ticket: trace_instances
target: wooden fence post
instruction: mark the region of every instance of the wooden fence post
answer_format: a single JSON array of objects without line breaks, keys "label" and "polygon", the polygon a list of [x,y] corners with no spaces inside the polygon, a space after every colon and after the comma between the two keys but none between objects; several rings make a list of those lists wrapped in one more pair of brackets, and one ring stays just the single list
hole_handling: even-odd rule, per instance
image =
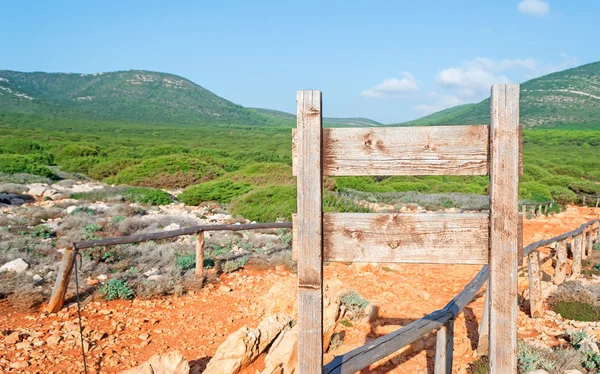
[{"label": "wooden fence post", "polygon": [[541,203],[538,208],[538,216],[542,216],[543,215],[543,211],[542,209],[543,207]]},{"label": "wooden fence post", "polygon": [[453,352],[454,324],[454,319],[450,319],[447,323],[442,326],[437,332],[436,337],[435,361],[434,368],[434,374],[452,374]]},{"label": "wooden fence post", "polygon": [[558,285],[563,283],[566,277],[567,261],[567,245],[566,241],[557,241],[556,244],[556,263],[554,275],[554,284]]},{"label": "wooden fence post", "polygon": [[481,321],[479,325],[478,332],[478,336],[479,334],[477,349],[476,351],[478,356],[480,357],[488,354],[489,342],[489,281],[485,291],[484,306]]},{"label": "wooden fence post", "polygon": [[204,265],[204,231],[199,231],[196,235],[196,265],[195,276],[200,279],[204,278],[203,277]]},{"label": "wooden fence post", "polygon": [[531,209],[531,213],[533,217],[536,217],[535,209],[535,205],[533,205]]},{"label": "wooden fence post", "polygon": [[586,197],[584,194],[582,198],[582,203],[584,204],[581,204],[585,206],[586,204]]},{"label": "wooden fence post", "polygon": [[530,310],[532,318],[539,318],[543,316],[543,297],[541,285],[541,277],[539,253],[536,249],[528,255],[528,268],[529,288]]},{"label": "wooden fence post", "polygon": [[298,157],[297,170],[297,207],[298,237],[296,241],[298,247],[298,374],[312,374],[321,373],[323,369],[323,290],[322,286],[323,278],[323,229],[322,194],[322,101],[321,91],[298,91],[297,96],[297,123],[296,144]]},{"label": "wooden fence post", "polygon": [[593,225],[590,225],[589,228],[588,232],[587,241],[585,244],[585,250],[588,256],[591,256],[593,253],[593,244],[594,246],[593,239],[594,229]]},{"label": "wooden fence post", "polygon": [[490,374],[502,374],[517,373],[517,307],[518,235],[518,203],[519,169],[519,85],[493,85],[491,95],[490,150],[490,276],[489,281],[490,293],[489,370]]},{"label": "wooden fence post", "polygon": [[522,205],[522,213],[523,219],[526,219],[526,205]]},{"label": "wooden fence post", "polygon": [[582,253],[585,249],[584,242],[585,244],[585,231],[580,235],[574,236],[572,242],[572,247],[571,245],[573,256],[572,269],[571,273],[570,278],[573,279],[580,277],[581,273],[582,261]]},{"label": "wooden fence post", "polygon": [[50,300],[47,309],[48,313],[56,313],[61,309],[64,303],[66,293],[76,258],[76,254],[73,248],[67,248],[63,254],[61,265],[55,282]]},{"label": "wooden fence post", "polygon": [[597,209],[599,207],[600,203],[600,198],[597,198],[596,207]]}]

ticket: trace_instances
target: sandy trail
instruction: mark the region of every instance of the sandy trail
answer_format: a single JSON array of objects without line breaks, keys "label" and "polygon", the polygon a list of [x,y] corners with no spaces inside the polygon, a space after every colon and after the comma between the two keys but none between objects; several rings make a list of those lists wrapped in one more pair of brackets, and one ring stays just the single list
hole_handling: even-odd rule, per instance
[{"label": "sandy trail", "polygon": [[[83,310],[86,331],[99,340],[88,353],[89,372],[115,372],[138,365],[154,354],[178,350],[190,361],[197,372],[201,371],[219,346],[230,333],[245,325],[255,326],[262,317],[259,299],[276,283],[296,277],[288,271],[246,269],[239,272],[222,276],[220,284],[186,296],[161,299],[88,303]],[[369,340],[390,332],[443,306],[457,294],[479,272],[480,266],[460,265],[422,265],[402,264],[390,266],[349,265],[336,263],[325,268],[325,278],[337,278],[379,307],[378,319],[371,324],[357,322],[350,329],[339,324],[336,331],[344,333],[343,343],[334,353],[339,354],[361,345]],[[0,337],[0,372],[9,370],[10,362],[27,361],[29,366],[16,372],[73,373],[82,369],[79,347],[69,340],[53,345],[46,342],[50,336],[57,336],[69,331],[77,335],[76,310],[73,305],[57,314],[47,316],[40,312],[32,314],[16,312],[0,301],[0,330],[28,330],[33,337],[31,349],[5,344],[5,337]],[[524,221],[524,245],[572,230],[592,219],[600,217],[600,209],[570,207],[567,211],[553,216]],[[363,372],[388,373],[431,373],[435,335],[431,334],[401,353],[381,361]],[[484,294],[483,290],[455,321],[455,370],[460,370],[473,361],[477,338],[477,328],[482,314]],[[518,312],[521,323],[528,318],[523,312]],[[232,291],[219,289],[221,285],[227,285]],[[526,284],[522,271],[519,282]],[[261,366],[254,365],[252,373]]]}]

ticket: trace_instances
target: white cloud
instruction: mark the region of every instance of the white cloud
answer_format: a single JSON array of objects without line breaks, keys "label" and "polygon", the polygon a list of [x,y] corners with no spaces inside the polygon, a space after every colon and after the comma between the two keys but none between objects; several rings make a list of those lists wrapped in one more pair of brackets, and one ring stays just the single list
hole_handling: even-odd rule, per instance
[{"label": "white cloud", "polygon": [[382,83],[378,84],[371,88],[361,92],[361,95],[367,97],[395,97],[407,92],[419,91],[419,85],[411,74],[403,71],[401,79],[395,78],[387,78]]},{"label": "white cloud", "polygon": [[491,85],[496,84],[511,83],[511,80],[500,72],[509,68],[509,66],[519,65],[523,63],[515,60],[504,60],[500,63],[488,58],[477,58],[472,60],[464,62],[461,67],[453,67],[442,70],[436,77],[436,81],[437,85],[443,88],[458,90],[460,95],[467,98],[476,97],[489,92]]},{"label": "white cloud", "polygon": [[541,0],[524,0],[519,3],[517,7],[519,12],[528,15],[539,17],[547,15],[549,13],[550,9],[548,2]]},{"label": "white cloud", "polygon": [[429,95],[432,99],[432,103],[422,104],[415,106],[413,109],[422,114],[425,115],[431,114],[445,109],[459,105],[464,104],[464,101],[457,96],[440,94],[436,92],[430,92]]}]

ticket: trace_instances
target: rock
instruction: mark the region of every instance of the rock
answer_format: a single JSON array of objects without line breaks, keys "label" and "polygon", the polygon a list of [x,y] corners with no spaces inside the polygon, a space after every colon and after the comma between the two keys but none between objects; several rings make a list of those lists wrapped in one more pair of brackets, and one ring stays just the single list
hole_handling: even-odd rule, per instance
[{"label": "rock", "polygon": [[419,295],[420,296],[422,300],[426,301],[430,299],[430,297],[429,293],[423,290],[423,291],[420,292]]},{"label": "rock", "polygon": [[227,338],[219,347],[213,357],[209,362],[203,374],[235,374],[255,360],[273,341],[282,330],[287,327],[293,318],[289,315],[279,315],[262,320],[256,329],[250,329],[246,326],[242,327]]},{"label": "rock", "polygon": [[530,371],[529,374],[550,374],[546,371],[541,369],[537,369],[537,370]]},{"label": "rock", "polygon": [[182,227],[178,224],[176,223],[172,223],[164,227],[164,231],[167,231],[178,230]]},{"label": "rock", "polygon": [[77,206],[73,205],[66,208],[66,213],[68,214],[72,214],[75,209],[77,209]]},{"label": "rock", "polygon": [[124,371],[119,372],[123,374],[190,374],[190,367],[186,359],[178,351],[173,351],[166,354],[153,356],[145,363],[137,367]]},{"label": "rock", "polygon": [[159,270],[157,269],[159,268],[153,268],[143,273],[143,275],[145,275],[147,277],[157,274]]},{"label": "rock", "polygon": [[10,368],[17,369],[23,369],[29,366],[29,363],[26,361],[15,361],[17,362],[13,362],[10,364]]},{"label": "rock", "polygon": [[366,323],[371,323],[375,321],[377,319],[378,309],[377,305],[373,304],[374,303],[369,303],[365,308],[363,312],[364,316],[361,322]]},{"label": "rock", "polygon": [[13,271],[17,273],[21,273],[28,269],[30,265],[21,258],[18,258],[14,260],[7,263],[6,263],[0,267],[0,273],[4,272]]},{"label": "rock", "polygon": [[292,374],[295,372],[297,364],[298,340],[298,328],[296,324],[293,328],[284,330],[273,343],[268,352],[265,358],[265,368],[260,374]]},{"label": "rock", "polygon": [[221,285],[218,289],[220,291],[226,293],[231,292],[232,290],[231,288],[225,285]]},{"label": "rock", "polygon": [[27,193],[27,194],[38,197],[44,196],[43,195],[47,188],[43,186],[32,186]]},{"label": "rock", "polygon": [[152,281],[157,280],[163,277],[161,276],[163,275],[154,274],[156,275],[152,275],[147,278],[147,279]]},{"label": "rock", "polygon": [[19,342],[21,343],[17,343],[16,346],[17,349],[27,350],[32,348],[32,344],[28,342]]},{"label": "rock", "polygon": [[572,370],[568,370],[563,373],[564,374],[584,374],[580,371],[575,369],[570,369]]},{"label": "rock", "polygon": [[146,340],[149,339],[150,335],[147,333],[143,333],[139,335],[138,334],[138,338],[142,340]]},{"label": "rock", "polygon": [[48,344],[50,346],[55,346],[59,344],[62,339],[62,337],[60,336],[53,336],[55,335],[48,337],[46,340],[46,344]]},{"label": "rock", "polygon": [[32,278],[35,283],[39,283],[39,282],[43,281],[43,276],[42,278],[39,274],[35,274]]},{"label": "rock", "polygon": [[6,345],[13,345],[21,341],[21,337],[19,332],[15,331],[16,332],[13,332],[6,337],[4,341]]},{"label": "rock", "polygon": [[103,282],[107,280],[108,278],[109,277],[105,274],[101,274],[96,278],[101,282]]}]

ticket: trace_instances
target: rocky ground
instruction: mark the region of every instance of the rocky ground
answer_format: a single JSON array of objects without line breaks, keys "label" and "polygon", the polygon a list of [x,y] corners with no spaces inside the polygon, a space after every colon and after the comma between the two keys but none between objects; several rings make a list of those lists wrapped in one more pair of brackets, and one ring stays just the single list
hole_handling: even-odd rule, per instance
[{"label": "rocky ground", "polygon": [[[108,302],[98,298],[88,298],[82,308],[84,347],[90,372],[116,372],[137,366],[155,354],[179,351],[190,364],[192,372],[203,372],[220,345],[233,333],[244,326],[254,327],[272,312],[271,300],[264,298],[274,286],[286,288],[288,294],[277,297],[283,300],[295,294],[295,274],[289,267],[278,265],[268,269],[256,268],[250,264],[242,270],[228,274],[222,274],[204,287],[189,292],[182,296],[168,296],[143,300],[139,298],[129,301],[118,300]],[[325,277],[328,282],[340,282],[346,290],[354,290],[378,309],[374,318],[363,318],[335,324],[336,343],[326,355],[328,359],[397,329],[445,305],[479,270],[478,266],[456,265],[413,265],[409,264],[383,265],[334,263],[325,267]],[[5,301],[0,301],[0,372],[74,373],[82,370],[76,305],[71,303],[59,313],[46,315],[41,308],[34,312],[19,312]],[[468,365],[476,359],[477,330],[482,313],[484,289],[455,321],[455,371],[466,374]],[[436,335],[432,335],[373,365],[370,373],[431,373]],[[571,230],[590,220],[600,216],[600,210],[571,207],[565,212],[548,217],[540,217],[524,222],[524,240],[526,244]],[[560,343],[561,335],[568,326],[589,327],[594,334],[600,333],[600,325],[593,324],[581,325],[563,320],[549,311],[543,319],[530,319],[524,311],[519,311],[519,338],[552,346]],[[169,206],[166,215],[191,214],[198,220],[207,220],[214,214],[207,209],[200,216],[176,206]],[[260,357],[245,373],[263,372],[265,357]],[[527,288],[526,271],[519,276],[522,292]],[[217,222],[230,220],[225,214]],[[550,273],[550,264],[543,268]],[[52,204],[48,201],[39,204]]]}]

